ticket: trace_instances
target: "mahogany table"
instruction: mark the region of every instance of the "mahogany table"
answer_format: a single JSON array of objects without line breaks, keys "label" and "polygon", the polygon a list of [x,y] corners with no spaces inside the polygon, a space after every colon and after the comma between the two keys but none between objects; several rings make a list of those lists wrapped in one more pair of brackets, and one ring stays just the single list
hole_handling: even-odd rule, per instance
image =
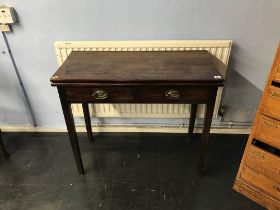
[{"label": "mahogany table", "polygon": [[71,108],[71,103],[81,103],[83,108],[88,138],[92,143],[93,139],[88,103],[144,103],[177,104],[191,104],[190,122],[188,130],[191,136],[193,132],[198,103],[199,104],[206,104],[204,124],[199,151],[198,160],[198,171],[200,175],[203,172],[204,160],[217,92],[218,87],[223,85],[224,80],[216,65],[212,55],[206,51],[180,51],[158,52],[95,52],[73,51],[51,78],[51,85],[57,87],[62,107],[72,149],[75,159],[77,168],[80,174],[84,174],[84,171]]}]

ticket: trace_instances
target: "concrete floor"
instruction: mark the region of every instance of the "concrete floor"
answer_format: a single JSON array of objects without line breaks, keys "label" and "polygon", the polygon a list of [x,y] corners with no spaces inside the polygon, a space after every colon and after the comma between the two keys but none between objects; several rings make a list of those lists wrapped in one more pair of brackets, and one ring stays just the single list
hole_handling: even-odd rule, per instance
[{"label": "concrete floor", "polygon": [[192,142],[188,142],[185,134],[156,134],[134,133],[104,133],[96,134],[94,144],[88,143],[85,133],[79,133],[80,145],[85,168],[86,176],[78,175],[66,133],[3,133],[4,142],[11,156],[7,159],[0,155],[0,210],[16,210],[31,209],[38,210],[87,209],[152,210],[192,209],[215,209],[230,210],[241,209],[252,210],[263,209],[248,199],[232,190],[232,187],[247,139],[247,135],[211,135],[209,142],[209,147],[207,159],[207,169],[205,175],[199,179],[196,173],[196,161],[199,138],[198,134]]}]

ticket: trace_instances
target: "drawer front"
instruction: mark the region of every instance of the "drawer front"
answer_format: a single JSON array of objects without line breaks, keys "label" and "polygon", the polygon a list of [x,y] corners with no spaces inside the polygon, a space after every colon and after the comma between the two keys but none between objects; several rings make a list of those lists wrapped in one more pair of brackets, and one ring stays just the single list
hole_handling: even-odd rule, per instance
[{"label": "drawer front", "polygon": [[274,79],[278,81],[280,81],[280,62],[278,59],[278,64],[276,68],[277,68],[277,71],[276,71]]},{"label": "drawer front", "polygon": [[263,110],[264,114],[275,118],[280,119],[280,105],[279,107],[280,101],[280,88],[275,87],[271,86],[269,89],[266,97],[266,101],[264,105]]},{"label": "drawer front", "polygon": [[211,91],[217,91],[216,89],[212,89],[208,87],[168,87],[150,86],[148,87],[103,87],[93,88],[89,87],[83,88],[66,88],[66,92],[67,100],[78,103],[83,101],[87,102],[100,103],[175,103],[206,103],[210,99]]},{"label": "drawer front", "polygon": [[277,156],[258,148],[258,147],[251,145],[246,154],[246,158],[244,160],[244,164],[249,167],[253,169],[257,172],[262,173],[267,177],[276,180],[280,180],[280,158]]},{"label": "drawer front", "polygon": [[278,69],[278,70],[275,74],[275,80],[280,81],[280,69]]},{"label": "drawer front", "polygon": [[279,180],[277,181],[268,178],[262,174],[253,170],[249,168],[244,166],[240,174],[240,178],[244,180],[259,189],[265,192],[271,196],[278,200],[280,199],[280,185]]},{"label": "drawer front", "polygon": [[261,140],[266,143],[279,149],[280,149],[280,122],[278,121],[262,115],[258,115],[256,119],[256,126],[254,130],[254,135],[256,138]]},{"label": "drawer front", "polygon": [[204,87],[156,87],[154,88],[144,87],[139,90],[139,97],[141,101],[149,103],[149,102],[154,103],[206,103],[210,96],[210,88]]},{"label": "drawer front", "polygon": [[66,91],[66,96],[69,101],[74,102],[78,102],[85,101],[97,103],[107,103],[114,102],[118,103],[133,102],[135,99],[134,92],[135,92],[133,88],[129,88],[115,87],[114,88],[108,87],[99,87],[97,88],[67,88]]}]

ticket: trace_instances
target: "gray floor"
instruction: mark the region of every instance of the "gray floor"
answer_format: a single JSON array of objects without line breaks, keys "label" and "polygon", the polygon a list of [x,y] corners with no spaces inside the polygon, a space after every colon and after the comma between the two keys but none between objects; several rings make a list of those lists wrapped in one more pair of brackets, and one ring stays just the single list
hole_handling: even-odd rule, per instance
[{"label": "gray floor", "polygon": [[86,176],[78,176],[66,133],[4,133],[3,136],[7,149],[11,155],[8,159],[0,156],[0,210],[32,209],[36,210],[89,209],[117,209],[121,210],[144,209],[160,209],[164,210],[181,209],[233,209],[262,209],[258,205],[232,190],[232,187],[247,139],[247,135],[211,135],[207,160],[207,170],[204,176],[199,178],[196,173],[196,163],[199,135],[195,136],[192,142],[187,141],[186,135],[178,134],[112,133],[103,133],[95,135],[95,144],[88,143],[85,133],[78,134],[85,168]]}]

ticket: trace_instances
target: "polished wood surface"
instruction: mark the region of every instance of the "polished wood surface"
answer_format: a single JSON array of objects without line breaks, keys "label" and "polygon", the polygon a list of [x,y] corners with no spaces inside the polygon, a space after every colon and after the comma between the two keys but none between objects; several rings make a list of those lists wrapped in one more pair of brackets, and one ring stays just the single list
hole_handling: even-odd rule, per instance
[{"label": "polished wood surface", "polygon": [[204,124],[198,158],[198,171],[201,176],[204,169],[204,161],[218,87],[223,85],[224,80],[219,70],[221,66],[219,61],[206,51],[187,51],[183,52],[72,52],[65,62],[58,70],[51,79],[52,85],[57,86],[72,148],[79,173],[84,175],[84,170],[77,138],[73,116],[71,110],[71,103],[82,103],[89,142],[93,141],[88,103],[166,103],[177,104],[188,103],[192,104],[189,133],[193,133],[196,114],[198,104],[205,104],[206,108]]},{"label": "polished wood surface", "polygon": [[194,83],[201,82],[220,83],[224,81],[213,60],[213,56],[206,51],[192,51],[158,52],[87,52],[73,51],[53,76],[51,80],[54,83],[79,82],[83,83],[88,82],[103,82],[113,83],[140,82],[140,83],[147,82],[190,82]]},{"label": "polished wood surface", "polygon": [[210,132],[211,125],[214,108],[216,96],[217,91],[213,89],[210,96],[209,101],[210,102],[206,103],[206,109],[204,119],[203,128],[200,146],[199,149],[198,168],[198,172],[200,173],[204,171],[204,161],[207,147],[209,134]]},{"label": "polished wood surface", "polygon": [[272,118],[263,115],[259,115],[256,117],[255,124],[255,132],[254,136],[258,139],[262,140],[264,142],[277,148],[280,148],[280,121],[278,121]]},{"label": "polished wood surface", "polygon": [[[66,96],[68,100],[74,103],[77,102],[105,103],[180,103],[203,103],[209,99],[211,92],[210,86],[198,87],[185,87],[183,86],[175,87],[171,85],[167,87],[165,86],[158,87],[152,86],[146,86],[140,85],[132,87],[113,86],[109,86],[105,83],[103,87],[73,88],[66,88]],[[99,91],[106,95],[106,98],[94,97],[93,95],[94,91]],[[173,95],[177,94],[178,96]]]},{"label": "polished wood surface", "polygon": [[279,181],[280,180],[276,181],[267,176],[263,173],[259,173],[257,172],[253,169],[249,167],[246,167],[244,166],[241,171],[240,173],[240,177],[241,179],[250,183],[258,188],[262,191],[264,191],[271,196],[271,197],[279,200],[280,198],[280,194],[277,190],[278,187],[280,189]]},{"label": "polished wood surface", "polygon": [[264,173],[265,171],[267,178],[268,176],[271,180],[275,180],[275,183],[280,181],[280,174],[279,159],[277,156],[267,152],[266,151],[255,146],[251,146],[248,151],[248,154],[244,162],[244,165],[253,169],[258,173]]},{"label": "polished wood surface", "polygon": [[280,101],[280,87],[271,86],[268,90],[268,94],[267,92],[266,97],[263,107],[263,113],[266,115],[276,119],[280,120],[280,111],[279,107]]},{"label": "polished wood surface", "polygon": [[58,89],[58,91],[60,99],[63,112],[67,128],[69,136],[69,138],[72,149],[76,163],[77,168],[79,173],[82,174],[84,174],[84,168],[82,162],[79,145],[77,139],[77,135],[76,131],[73,117],[71,108],[71,104],[67,102],[64,89]]},{"label": "polished wood surface", "polygon": [[268,209],[278,210],[279,208],[278,209],[279,204],[277,200],[276,200],[270,196],[264,193],[259,189],[253,186],[252,183],[249,183],[242,179],[236,179],[234,185],[234,189],[238,192],[244,195],[250,199],[263,206]]},{"label": "polished wood surface", "polygon": [[276,81],[280,82],[280,68],[278,68],[275,74],[274,79]]},{"label": "polished wood surface", "polygon": [[189,122],[189,126],[188,131],[189,135],[193,136],[192,135],[194,130],[195,120],[196,117],[198,104],[192,104],[191,107],[190,117]]},{"label": "polished wood surface", "polygon": [[280,209],[280,137],[280,91],[280,84],[278,80],[278,75],[280,68],[280,44],[279,44],[269,76],[266,85],[259,108],[257,112],[255,121],[244,152],[237,176],[233,188],[237,191],[261,205],[269,209]]},{"label": "polished wood surface", "polygon": [[87,133],[87,134],[89,141],[90,142],[92,143],[94,139],[93,138],[92,129],[90,116],[89,107],[88,103],[82,103],[83,110],[85,122]]}]

